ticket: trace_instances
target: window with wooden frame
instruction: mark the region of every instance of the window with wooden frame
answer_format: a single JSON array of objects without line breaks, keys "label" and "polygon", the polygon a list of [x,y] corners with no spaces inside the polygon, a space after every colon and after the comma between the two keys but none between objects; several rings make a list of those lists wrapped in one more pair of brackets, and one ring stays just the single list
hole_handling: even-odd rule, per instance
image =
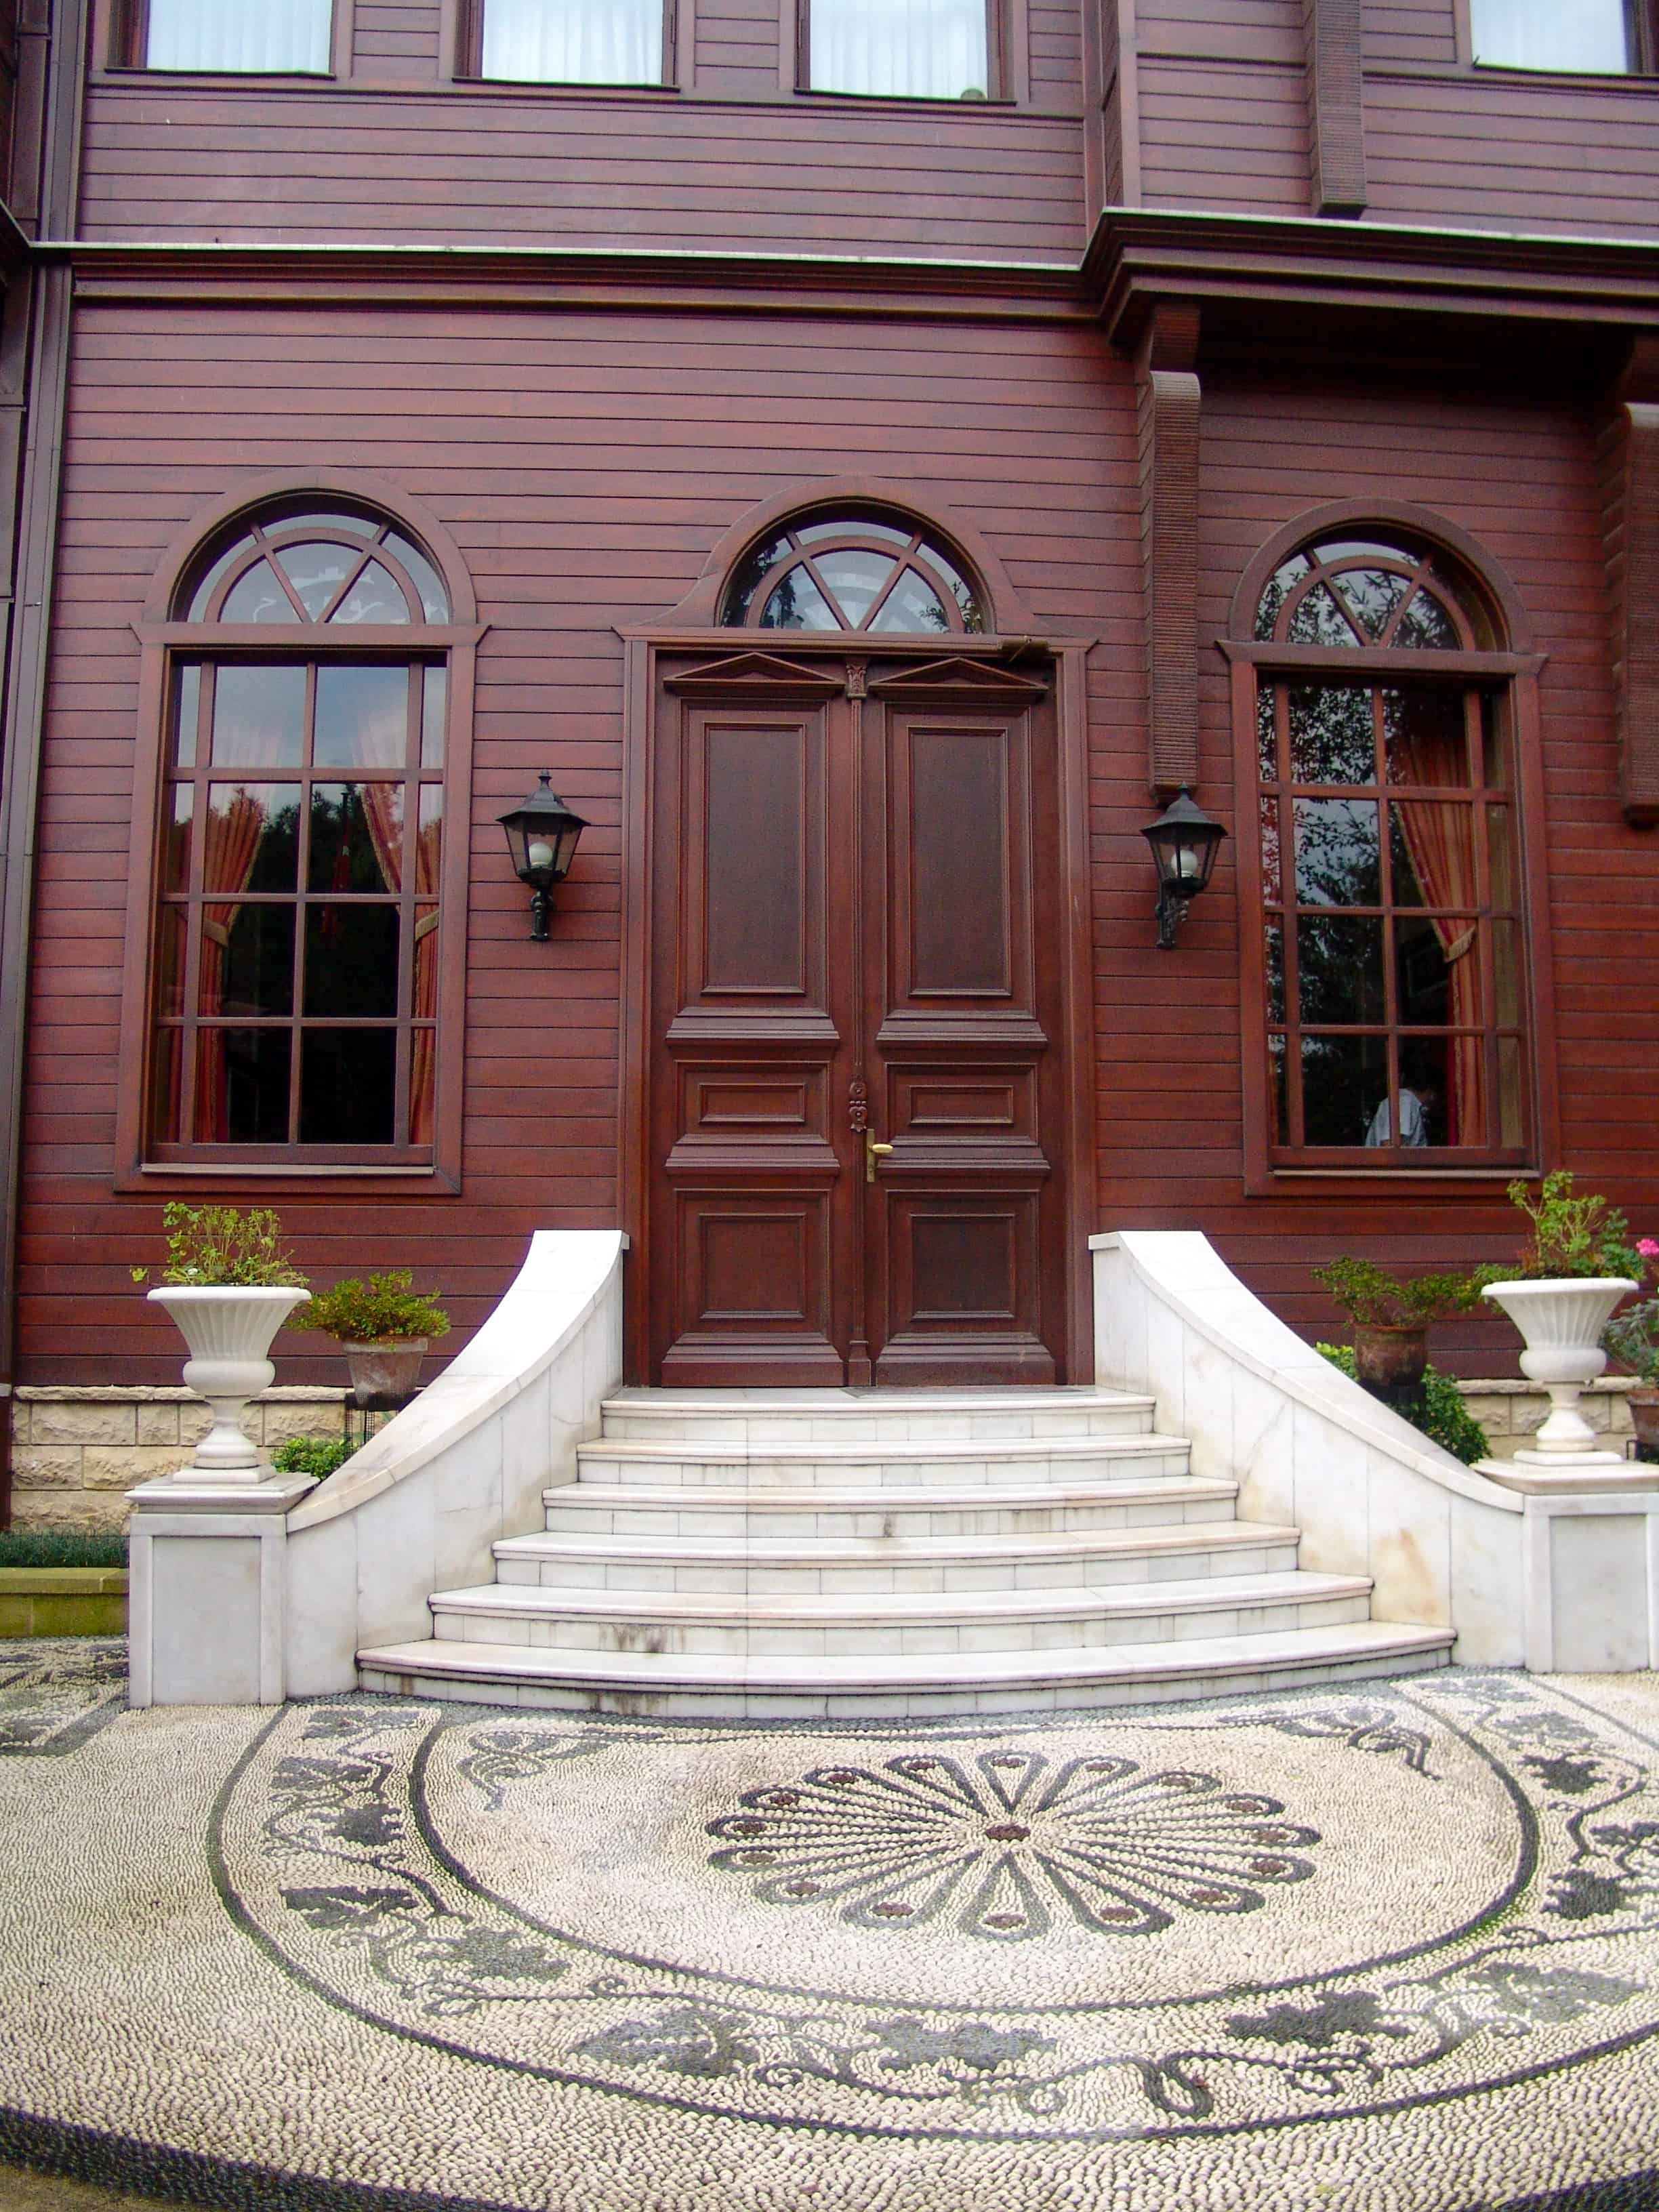
[{"label": "window with wooden frame", "polygon": [[1468,0],[1471,55],[1476,64],[1564,73],[1623,74],[1643,72],[1652,69],[1650,29],[1642,0],[1578,0],[1566,7],[1558,0]]},{"label": "window with wooden frame", "polygon": [[149,1164],[429,1170],[458,1154],[457,1068],[446,1069],[446,1028],[459,1028],[459,952],[465,908],[465,790],[464,730],[477,629],[455,623],[453,590],[433,553],[401,520],[349,501],[286,502],[239,517],[189,562],[164,623],[144,627],[161,727],[155,768],[160,801],[149,882],[150,940],[138,1154]]},{"label": "window with wooden frame", "polygon": [[171,71],[251,74],[329,74],[333,33],[333,0],[260,0],[257,6],[242,0],[124,0],[116,15],[112,58],[118,66]]},{"label": "window with wooden frame", "polygon": [[973,100],[1001,96],[995,25],[988,0],[799,0],[798,81],[802,90],[884,98],[903,97],[948,100]]},{"label": "window with wooden frame", "polygon": [[1525,1164],[1536,1152],[1531,959],[1525,896],[1525,738],[1535,664],[1507,650],[1495,606],[1467,569],[1425,541],[1347,528],[1302,544],[1258,581],[1250,639],[1226,643],[1234,665],[1241,793],[1252,793],[1241,861],[1249,906],[1244,993],[1256,1064],[1250,1103],[1260,1162],[1270,1168],[1492,1169]]},{"label": "window with wooden frame", "polygon": [[665,82],[672,58],[674,22],[673,0],[463,0],[461,73],[476,78],[516,82],[577,85],[659,86]]}]

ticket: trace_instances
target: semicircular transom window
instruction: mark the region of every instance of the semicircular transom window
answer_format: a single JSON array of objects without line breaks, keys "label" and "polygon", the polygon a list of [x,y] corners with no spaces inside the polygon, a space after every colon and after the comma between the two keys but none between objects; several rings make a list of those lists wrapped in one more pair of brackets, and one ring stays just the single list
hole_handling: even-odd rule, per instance
[{"label": "semicircular transom window", "polygon": [[1426,547],[1408,541],[1334,538],[1306,546],[1279,565],[1266,587],[1257,608],[1254,635],[1261,642],[1333,647],[1369,647],[1428,652],[1480,649],[1495,643],[1491,623]]},{"label": "semicircular transom window", "polygon": [[799,631],[925,635],[981,634],[991,629],[985,595],[942,547],[905,521],[860,515],[822,517],[782,526],[755,546],[741,560],[727,588],[722,620],[726,626]]},{"label": "semicircular transom window", "polygon": [[189,622],[272,625],[320,624],[339,629],[362,625],[446,623],[452,618],[448,594],[435,566],[414,542],[384,519],[336,508],[257,522],[237,535],[187,580],[179,597],[178,614]]}]

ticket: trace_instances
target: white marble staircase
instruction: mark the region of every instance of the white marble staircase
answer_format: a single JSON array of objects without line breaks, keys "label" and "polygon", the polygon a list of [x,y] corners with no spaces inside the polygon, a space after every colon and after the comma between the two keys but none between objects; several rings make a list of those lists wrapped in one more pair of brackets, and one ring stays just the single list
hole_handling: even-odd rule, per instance
[{"label": "white marble staircase", "polygon": [[433,1595],[431,1639],[360,1650],[359,1680],[368,1690],[572,1710],[778,1717],[1018,1710],[1133,1703],[1410,1671],[1445,1663],[1452,1632],[1372,1620],[1368,1579],[1298,1567],[1298,1530],[1237,1519],[1235,1484],[1193,1475],[1184,1440],[1153,1431],[1153,1400],[1103,1389],[933,1391],[622,1391],[605,1403],[602,1436],[578,1450],[579,1480],[546,1491],[544,1531],[496,1543],[495,1583]]}]

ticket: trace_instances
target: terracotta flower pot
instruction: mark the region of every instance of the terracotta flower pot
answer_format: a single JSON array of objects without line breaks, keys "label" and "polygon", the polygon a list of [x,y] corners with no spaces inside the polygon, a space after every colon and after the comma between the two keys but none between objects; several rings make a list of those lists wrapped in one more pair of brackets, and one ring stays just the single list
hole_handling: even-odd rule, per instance
[{"label": "terracotta flower pot", "polygon": [[358,1406],[365,1407],[405,1401],[414,1394],[428,1341],[425,1337],[343,1344]]},{"label": "terracotta flower pot", "polygon": [[1522,1373],[1546,1387],[1553,1408],[1535,1437],[1533,1448],[1515,1455],[1526,1463],[1612,1455],[1598,1450],[1596,1437],[1577,1408],[1581,1389],[1604,1371],[1608,1358],[1600,1341],[1602,1331],[1615,1306],[1640,1285],[1626,1278],[1567,1278],[1550,1279],[1520,1279],[1486,1285],[1480,1295],[1499,1306],[1516,1325],[1527,1344],[1519,1359]]},{"label": "terracotta flower pot", "polygon": [[204,1474],[222,1480],[259,1482],[270,1473],[270,1464],[241,1427],[241,1417],[249,1401],[270,1386],[276,1369],[266,1355],[275,1334],[294,1308],[310,1298],[310,1291],[296,1288],[185,1285],[153,1289],[147,1297],[169,1311],[192,1353],[182,1370],[185,1385],[209,1401],[214,1415],[212,1425],[198,1447],[193,1462],[174,1479],[199,1480]]},{"label": "terracotta flower pot", "polygon": [[1421,1382],[1427,1362],[1427,1325],[1355,1324],[1355,1363],[1357,1380],[1371,1390],[1392,1393],[1411,1389]]}]

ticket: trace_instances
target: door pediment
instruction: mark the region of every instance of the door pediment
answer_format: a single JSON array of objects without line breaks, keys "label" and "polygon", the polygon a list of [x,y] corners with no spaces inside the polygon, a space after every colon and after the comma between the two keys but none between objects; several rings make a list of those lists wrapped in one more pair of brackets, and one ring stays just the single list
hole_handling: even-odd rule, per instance
[{"label": "door pediment", "polygon": [[988,662],[960,654],[925,663],[873,679],[869,685],[870,695],[896,702],[910,700],[926,704],[939,700],[1019,708],[1036,703],[1048,696],[1047,685]]},{"label": "door pediment", "polygon": [[845,678],[839,672],[832,677],[819,669],[765,653],[745,652],[665,678],[665,689],[682,696],[728,700],[748,697],[806,702],[827,701],[844,696]]}]

